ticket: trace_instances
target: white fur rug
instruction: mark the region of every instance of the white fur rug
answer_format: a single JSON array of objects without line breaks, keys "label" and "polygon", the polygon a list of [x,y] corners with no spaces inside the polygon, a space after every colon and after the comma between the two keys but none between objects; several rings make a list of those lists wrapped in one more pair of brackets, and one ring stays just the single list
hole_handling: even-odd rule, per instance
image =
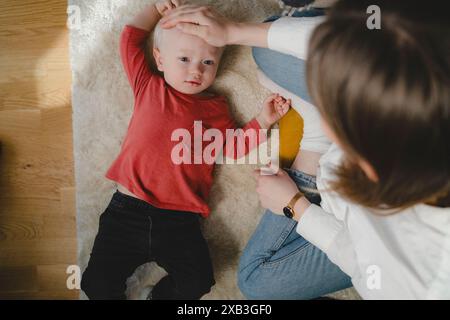
[{"label": "white fur rug", "polygon": [[[133,96],[120,62],[118,47],[121,30],[129,19],[152,0],[99,0],[93,1],[69,0],[69,5],[79,7],[81,15],[81,28],[70,30],[71,61],[73,73],[73,120],[77,198],[78,260],[82,271],[86,267],[97,230],[99,215],[103,212],[115,190],[115,185],[103,176],[118,153],[132,112]],[[253,165],[221,165],[216,167],[216,176],[210,200],[212,214],[203,224],[205,236],[209,244],[215,269],[216,284],[206,299],[243,299],[236,283],[236,273],[239,256],[257,224],[263,211],[259,205],[252,173]],[[236,120],[242,124],[255,115],[268,92],[259,86],[256,76],[256,67],[251,56],[250,48],[234,47],[227,50],[215,89],[227,97]],[[261,21],[265,18],[280,11],[276,0],[243,0],[211,1],[196,1],[196,3],[210,3],[227,16],[239,21]],[[142,288],[157,281],[165,273],[153,264],[148,264],[139,268],[128,282],[128,295],[130,299],[138,299]]]}]

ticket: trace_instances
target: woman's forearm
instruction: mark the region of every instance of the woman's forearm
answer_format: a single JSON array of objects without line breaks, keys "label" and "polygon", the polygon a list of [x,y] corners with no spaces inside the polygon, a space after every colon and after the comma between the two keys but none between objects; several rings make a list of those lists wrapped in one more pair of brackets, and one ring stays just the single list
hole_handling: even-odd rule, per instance
[{"label": "woman's forearm", "polygon": [[242,45],[258,47],[267,48],[268,46],[268,34],[272,23],[233,23],[229,25],[228,38],[228,45]]},{"label": "woman's forearm", "polygon": [[302,172],[312,176],[316,176],[318,167],[319,165],[319,161],[323,154],[321,153],[313,152],[306,150],[300,150],[298,153],[294,162],[292,165],[292,169],[294,169]]},{"label": "woman's forearm", "polygon": [[293,218],[295,221],[299,222],[301,218],[309,207],[311,206],[311,203],[305,198],[307,197],[302,197],[295,203],[294,210],[295,214]]}]

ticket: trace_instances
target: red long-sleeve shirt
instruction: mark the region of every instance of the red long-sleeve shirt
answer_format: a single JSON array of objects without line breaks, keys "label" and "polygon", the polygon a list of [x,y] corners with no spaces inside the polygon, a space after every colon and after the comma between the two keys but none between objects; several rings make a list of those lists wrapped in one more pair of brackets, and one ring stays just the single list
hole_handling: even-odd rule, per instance
[{"label": "red long-sleeve shirt", "polygon": [[[205,217],[209,216],[210,210],[206,202],[213,182],[212,176],[214,164],[208,164],[204,161],[200,164],[194,164],[194,155],[192,155],[192,164],[175,164],[171,157],[172,152],[179,141],[172,141],[172,133],[178,129],[186,129],[194,136],[194,121],[202,121],[203,126],[202,131],[211,128],[219,129],[226,141],[226,129],[236,129],[235,123],[229,112],[225,98],[220,96],[204,97],[184,94],[174,89],[165,83],[164,79],[150,70],[146,62],[144,50],[149,32],[127,25],[121,34],[120,51],[123,65],[134,93],[135,103],[134,110],[120,154],[106,173],[106,177],[122,185],[139,198],[158,208],[198,213]],[[233,147],[239,142],[245,144],[245,154],[229,151],[237,148],[230,148],[230,141],[225,147],[224,153],[235,158],[243,156],[266,139],[265,135],[258,137],[256,144],[250,145],[242,133],[232,140]],[[254,119],[243,128],[244,132],[250,129],[261,130],[259,123]],[[203,147],[209,143],[202,142]]]}]

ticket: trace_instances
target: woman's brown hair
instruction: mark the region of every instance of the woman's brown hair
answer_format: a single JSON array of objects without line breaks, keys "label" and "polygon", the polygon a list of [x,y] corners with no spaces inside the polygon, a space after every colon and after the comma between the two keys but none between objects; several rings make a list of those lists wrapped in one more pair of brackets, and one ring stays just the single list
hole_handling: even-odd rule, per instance
[{"label": "woman's brown hair", "polygon": [[[325,22],[316,29],[311,39],[307,65],[308,83],[311,95],[326,122],[337,137],[346,152],[346,159],[335,170],[336,178],[331,185],[332,189],[356,203],[375,209],[401,209],[421,203],[431,203],[442,206],[450,206],[450,38],[448,13],[436,6],[427,6],[422,2],[411,0],[341,0],[331,9]],[[381,29],[370,30],[367,26],[368,17],[367,8],[371,5],[377,5],[381,10]],[[374,168],[379,178],[378,182],[370,181],[354,159],[364,159]]]}]

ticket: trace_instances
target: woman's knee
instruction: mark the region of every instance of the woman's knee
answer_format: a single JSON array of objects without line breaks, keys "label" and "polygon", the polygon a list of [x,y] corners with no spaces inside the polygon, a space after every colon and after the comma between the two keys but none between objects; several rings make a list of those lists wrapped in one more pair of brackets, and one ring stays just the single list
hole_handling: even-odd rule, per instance
[{"label": "woman's knee", "polygon": [[267,293],[262,285],[263,284],[263,280],[261,276],[261,267],[263,263],[263,259],[258,259],[252,252],[251,250],[244,250],[240,260],[237,276],[238,286],[243,295],[248,299],[251,300],[265,299]]},{"label": "woman's knee", "polygon": [[307,101],[311,102],[306,83],[306,64],[304,60],[269,49],[265,48],[253,48],[253,58],[259,69],[270,79],[275,83],[293,94],[298,96]]},{"label": "woman's knee", "polygon": [[278,53],[270,49],[266,48],[257,47],[253,47],[252,50],[252,55],[255,62],[260,69],[263,70],[265,69],[265,66],[269,64],[272,56],[272,57],[278,54]]},{"label": "woman's knee", "polygon": [[238,286],[242,294],[244,295],[246,299],[253,300],[260,300],[271,299],[271,292],[264,283],[265,283],[264,279],[258,276],[259,272],[258,271],[259,266],[255,268],[257,269],[253,269],[251,273],[247,272],[244,270],[239,270],[237,278],[238,278]]}]

